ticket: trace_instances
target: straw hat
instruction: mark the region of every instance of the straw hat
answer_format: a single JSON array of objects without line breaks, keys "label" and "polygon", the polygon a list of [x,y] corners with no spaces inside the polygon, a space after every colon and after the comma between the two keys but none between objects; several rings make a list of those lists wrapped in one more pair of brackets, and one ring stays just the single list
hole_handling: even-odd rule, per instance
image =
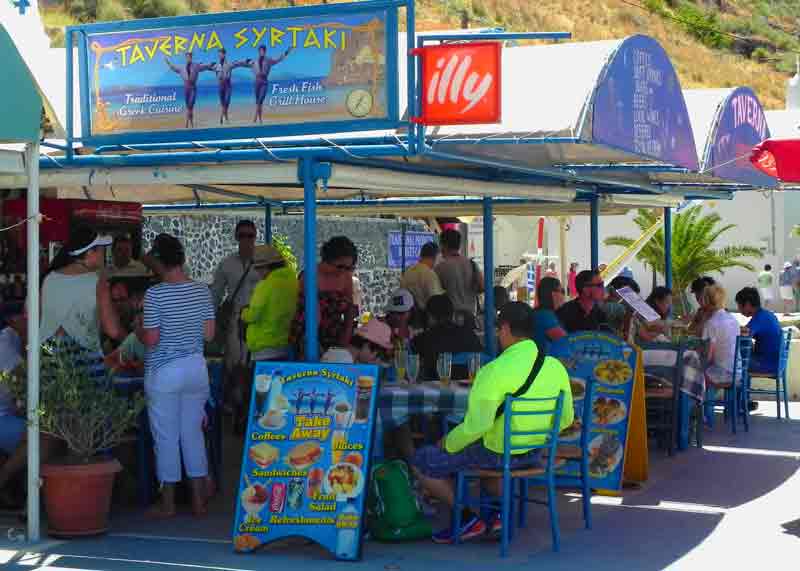
[{"label": "straw hat", "polygon": [[391,340],[391,328],[385,323],[376,319],[372,319],[366,324],[357,329],[355,334],[388,350],[393,348]]},{"label": "straw hat", "polygon": [[284,261],[284,259],[279,251],[273,245],[259,245],[255,247],[253,259],[253,267],[263,267],[282,262]]}]

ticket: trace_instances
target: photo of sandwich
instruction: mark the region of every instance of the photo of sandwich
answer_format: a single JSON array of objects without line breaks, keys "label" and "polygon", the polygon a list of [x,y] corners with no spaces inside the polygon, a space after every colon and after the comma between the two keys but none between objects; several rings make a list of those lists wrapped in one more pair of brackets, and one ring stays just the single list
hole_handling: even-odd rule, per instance
[{"label": "photo of sandwich", "polygon": [[267,468],[277,460],[279,456],[279,451],[276,447],[264,442],[263,442],[250,447],[248,455],[251,460],[261,468]]},{"label": "photo of sandwich", "polygon": [[234,547],[236,551],[242,552],[251,551],[255,549],[261,545],[261,541],[253,535],[249,534],[243,534],[237,535],[234,539]]},{"label": "photo of sandwich", "polygon": [[303,470],[310,467],[320,459],[322,452],[319,441],[313,440],[299,444],[289,451],[285,459],[286,464],[295,469],[299,470]]}]

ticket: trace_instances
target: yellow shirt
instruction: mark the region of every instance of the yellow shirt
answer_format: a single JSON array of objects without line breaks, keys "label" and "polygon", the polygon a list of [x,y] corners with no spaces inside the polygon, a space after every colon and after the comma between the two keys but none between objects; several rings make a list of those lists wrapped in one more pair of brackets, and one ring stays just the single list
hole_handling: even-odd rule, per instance
[{"label": "yellow shirt", "polygon": [[[507,394],[512,394],[524,384],[532,368],[538,352],[536,345],[532,340],[523,340],[509,347],[496,359],[479,370],[470,391],[467,411],[463,422],[452,430],[446,437],[445,448],[451,454],[461,451],[481,438],[485,448],[501,455],[504,449],[504,417],[495,418],[496,412]],[[547,357],[537,377],[522,398],[545,398],[556,397],[561,391],[564,395],[560,426],[560,431],[571,425],[574,419],[574,408],[568,373],[562,364],[555,358]],[[514,431],[542,431],[551,428],[551,417],[542,415],[519,415],[512,418]],[[514,436],[514,446],[536,446],[544,443],[547,437],[540,435]],[[516,405],[530,411],[552,409],[553,402]],[[527,450],[514,450],[513,454],[524,454]]]},{"label": "yellow shirt", "polygon": [[400,287],[410,291],[414,299],[415,304],[418,309],[424,310],[430,297],[443,294],[445,293],[438,276],[435,272],[426,265],[420,262],[405,271],[401,278]]},{"label": "yellow shirt", "polygon": [[289,334],[290,326],[296,312],[299,286],[297,277],[291,268],[285,267],[270,272],[267,277],[259,282],[254,290],[249,305],[242,311],[242,320],[248,324],[246,335],[247,346],[250,351],[255,353],[265,349],[286,347],[289,343]]}]

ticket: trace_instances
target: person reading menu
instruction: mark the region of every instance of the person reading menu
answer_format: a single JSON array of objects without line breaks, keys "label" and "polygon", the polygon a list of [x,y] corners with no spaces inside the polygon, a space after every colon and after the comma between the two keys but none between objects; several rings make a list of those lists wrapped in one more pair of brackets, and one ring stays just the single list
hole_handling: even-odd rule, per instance
[{"label": "person reading menu", "polygon": [[[568,372],[557,359],[545,357],[537,374],[533,369],[537,360],[538,350],[531,337],[532,308],[521,302],[513,302],[504,306],[498,317],[498,339],[502,352],[498,358],[480,369],[470,390],[467,411],[464,421],[447,434],[437,445],[423,447],[416,452],[414,463],[420,483],[429,495],[440,500],[452,510],[454,503],[453,477],[459,472],[466,470],[502,470],[504,442],[504,414],[497,414],[507,395],[516,393],[534,376],[526,391],[519,396],[526,398],[553,398],[562,393],[564,398],[560,427],[563,431],[575,420]],[[462,518],[462,527],[457,530],[451,528],[435,534],[432,539],[438,543],[452,543],[457,533],[463,541],[476,538],[490,530],[493,535],[502,531],[499,514],[493,514],[487,523],[471,510],[465,509]],[[511,468],[519,469],[535,466],[539,463],[538,449],[525,449],[524,446],[536,446],[544,443],[546,437],[537,434],[515,437],[515,445],[524,448],[512,450]],[[544,431],[550,428],[552,418],[545,415],[530,415],[515,418],[515,427],[522,432]],[[491,479],[483,483],[490,493],[500,497],[501,479]]]}]

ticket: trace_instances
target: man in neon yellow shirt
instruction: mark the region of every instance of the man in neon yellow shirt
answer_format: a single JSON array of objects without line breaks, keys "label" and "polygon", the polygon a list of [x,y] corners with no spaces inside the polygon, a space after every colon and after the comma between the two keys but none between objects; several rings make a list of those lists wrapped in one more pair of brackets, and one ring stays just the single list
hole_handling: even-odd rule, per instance
[{"label": "man in neon yellow shirt", "polygon": [[246,338],[247,348],[251,353],[253,361],[266,360],[286,360],[289,356],[289,330],[296,311],[299,286],[295,271],[289,267],[279,251],[273,245],[262,245],[255,248],[253,259],[253,268],[263,273],[263,278],[256,286],[247,306],[242,309],[241,318],[247,325]]},{"label": "man in neon yellow shirt", "polygon": [[[451,507],[454,503],[453,476],[459,472],[482,469],[502,470],[504,442],[504,418],[495,414],[508,393],[513,394],[525,383],[532,369],[539,349],[531,339],[532,309],[524,303],[514,302],[504,306],[498,317],[498,340],[503,352],[499,357],[479,370],[470,392],[467,411],[463,422],[452,430],[437,446],[429,446],[418,450],[414,461],[422,485],[429,494]],[[567,370],[557,359],[547,357],[533,383],[522,398],[546,398],[564,394],[563,410],[560,422],[561,431],[573,423],[574,409]],[[483,535],[487,530],[487,525],[476,513],[466,510],[462,518],[463,526],[458,532],[463,541]],[[515,425],[519,431],[541,431],[551,428],[551,417],[530,415],[515,418]],[[539,464],[539,449],[529,450],[514,450],[512,461],[512,470]],[[544,443],[546,437],[539,435],[515,438],[514,446],[539,445]],[[436,543],[451,543],[455,533],[449,529],[432,536]],[[488,526],[494,534],[500,531],[500,519],[496,514]],[[544,409],[552,407],[551,402],[534,405]],[[498,480],[491,480],[486,482],[497,487]]]}]

